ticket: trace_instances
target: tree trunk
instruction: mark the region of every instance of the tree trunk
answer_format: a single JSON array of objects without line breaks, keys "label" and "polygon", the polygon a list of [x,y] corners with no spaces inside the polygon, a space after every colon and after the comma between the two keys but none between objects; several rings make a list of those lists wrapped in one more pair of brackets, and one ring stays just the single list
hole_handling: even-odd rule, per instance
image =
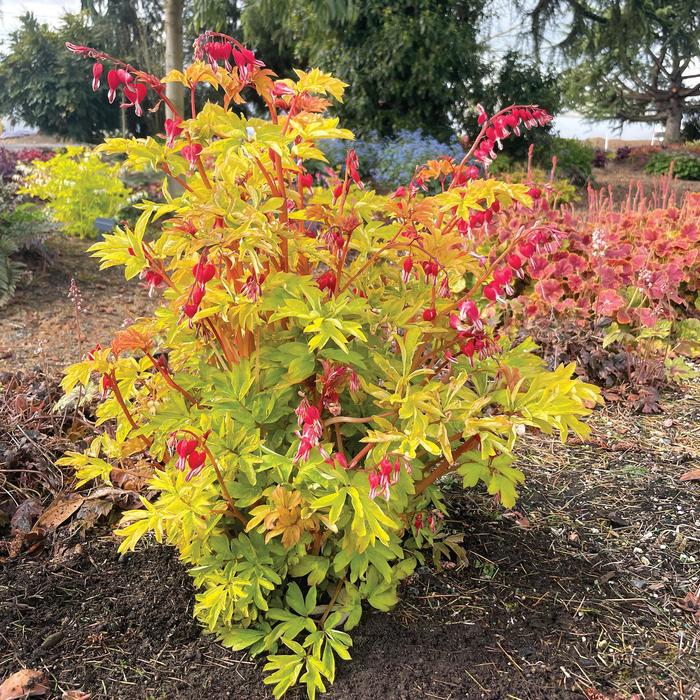
[{"label": "tree trunk", "polygon": [[[173,69],[183,71],[184,56],[183,45],[183,20],[184,0],[165,0],[164,16],[165,34],[165,68],[166,74]],[[166,84],[166,95],[180,114],[184,117],[184,86],[179,83],[170,83]],[[172,117],[171,109],[166,108],[167,117]]]},{"label": "tree trunk", "polygon": [[670,101],[669,107],[666,118],[664,140],[664,144],[673,144],[681,142],[681,124],[683,115],[681,102],[678,97],[672,97]]}]

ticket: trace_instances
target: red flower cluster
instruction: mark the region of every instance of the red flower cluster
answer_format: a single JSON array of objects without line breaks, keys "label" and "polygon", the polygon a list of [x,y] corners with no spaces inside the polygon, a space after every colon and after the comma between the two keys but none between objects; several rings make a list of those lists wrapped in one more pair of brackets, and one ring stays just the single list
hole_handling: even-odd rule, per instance
[{"label": "red flower cluster", "polygon": [[227,70],[231,70],[231,66],[229,62],[232,52],[233,47],[228,41],[208,41],[203,46],[203,50],[213,68],[216,68],[218,62],[223,62]]},{"label": "red flower cluster", "polygon": [[297,431],[296,434],[301,440],[294,458],[294,462],[306,461],[312,449],[318,445],[323,432],[323,424],[321,420],[321,413],[318,407],[310,404],[304,397],[295,412],[298,419],[298,425],[301,429],[301,432]]},{"label": "red flower cluster", "polygon": [[175,450],[177,457],[176,467],[180,471],[184,471],[187,467],[189,470],[186,476],[186,481],[190,481],[195,476],[199,474],[203,469],[206,463],[207,455],[204,449],[198,450],[199,440],[194,438],[189,439],[185,438],[180,440],[176,443]]},{"label": "red flower cluster", "polygon": [[352,369],[344,365],[335,364],[326,360],[321,360],[321,364],[323,369],[323,373],[320,380],[322,388],[321,395],[321,401],[323,408],[327,410],[331,415],[336,416],[340,415],[341,411],[339,392],[343,390],[346,385],[351,391],[355,392],[359,390],[359,378],[356,372]]},{"label": "red flower cluster", "polygon": [[552,120],[552,116],[544,110],[536,107],[515,107],[503,111],[489,120],[484,108],[480,106],[479,115],[477,120],[480,125],[490,124],[484,128],[484,132],[473,155],[477,159],[487,165],[496,158],[496,147],[502,148],[501,141],[513,133],[519,135],[521,126],[527,129],[537,126],[544,126]]},{"label": "red flower cluster", "polygon": [[347,154],[346,159],[346,175],[344,181],[338,184],[333,190],[334,201],[338,199],[349,190],[351,181],[355,183],[360,189],[364,188],[364,184],[359,174],[359,162],[355,149],[350,149]]},{"label": "red flower cluster", "polygon": [[316,281],[321,291],[328,290],[331,295],[335,290],[337,285],[336,274],[331,270],[327,270],[318,277]]},{"label": "red flower cluster", "polygon": [[183,307],[183,312],[190,320],[195,316],[199,309],[206,292],[206,284],[216,275],[216,269],[214,265],[208,261],[208,256],[206,250],[202,252],[198,262],[192,269],[195,280],[189,295],[188,301]]},{"label": "red flower cluster", "polygon": [[398,482],[401,465],[400,459],[397,456],[393,462],[385,456],[380,462],[378,471],[373,471],[368,474],[370,489],[369,495],[370,499],[374,499],[379,491],[383,492],[384,498],[388,501],[390,498],[390,487]]}]

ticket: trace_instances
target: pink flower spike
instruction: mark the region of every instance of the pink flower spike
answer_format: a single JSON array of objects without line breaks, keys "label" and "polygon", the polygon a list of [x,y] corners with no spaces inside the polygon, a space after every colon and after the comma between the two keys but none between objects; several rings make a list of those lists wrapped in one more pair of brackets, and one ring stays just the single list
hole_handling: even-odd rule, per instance
[{"label": "pink flower spike", "polygon": [[100,81],[104,68],[102,63],[97,62],[93,65],[92,72],[93,75],[92,86],[93,91],[97,91],[100,86]]}]

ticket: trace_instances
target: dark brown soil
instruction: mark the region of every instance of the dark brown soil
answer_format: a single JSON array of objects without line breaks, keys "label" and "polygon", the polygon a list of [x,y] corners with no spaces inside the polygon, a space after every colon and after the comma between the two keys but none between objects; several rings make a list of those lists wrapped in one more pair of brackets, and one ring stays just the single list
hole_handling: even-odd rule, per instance
[{"label": "dark brown soil", "polygon": [[[677,605],[685,592],[698,589],[697,542],[699,510],[697,485],[674,482],[687,463],[687,453],[670,449],[666,460],[618,444],[561,450],[556,460],[540,461],[552,445],[538,440],[524,456],[532,483],[515,514],[504,518],[487,499],[453,490],[450,496],[454,530],[464,530],[469,562],[440,574],[425,566],[405,585],[401,603],[391,614],[368,613],[354,634],[353,662],[342,664],[328,698],[581,698],[594,687],[610,698],[628,698],[639,688],[643,698],[698,698],[698,624]],[[170,549],[153,544],[120,559],[110,535],[83,540],[60,529],[51,551],[6,562],[0,574],[0,636],[7,650],[0,658],[0,675],[22,666],[48,671],[55,690],[82,689],[96,698],[270,698],[263,682],[262,664],[226,650],[204,635],[191,617],[193,593],[187,575]],[[600,416],[598,442],[604,441],[605,414]],[[639,436],[639,447],[655,436],[647,431]],[[583,463],[567,459],[583,452]]]},{"label": "dark brown soil", "polygon": [[[12,665],[48,669],[56,689],[80,688],[92,692],[96,698],[198,698],[203,697],[270,698],[262,681],[261,665],[240,654],[228,652],[202,634],[190,615],[193,593],[186,574],[169,549],[152,546],[120,560],[110,537],[83,543],[68,560],[58,565],[42,559],[7,564],[3,573],[1,618],[2,636],[12,654]],[[565,665],[578,629],[575,618],[564,609],[552,611],[544,607],[512,612],[508,609],[518,598],[518,591],[536,592],[519,566],[510,573],[514,587],[511,605],[488,600],[489,584],[474,577],[468,570],[439,577],[425,568],[408,584],[403,604],[390,615],[368,613],[361,627],[354,633],[353,663],[342,665],[329,698],[428,698],[502,698],[510,694],[520,698],[580,697],[564,689],[564,678],[556,662]],[[472,544],[481,549],[479,535],[474,534]]]}]

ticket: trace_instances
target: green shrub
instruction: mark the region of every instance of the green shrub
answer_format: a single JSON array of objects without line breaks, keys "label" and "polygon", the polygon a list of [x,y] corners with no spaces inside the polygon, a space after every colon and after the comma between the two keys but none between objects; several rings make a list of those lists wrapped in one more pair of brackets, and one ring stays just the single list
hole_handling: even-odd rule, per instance
[{"label": "green shrub", "polygon": [[645,167],[645,172],[652,174],[668,174],[672,162],[673,164],[673,175],[679,179],[690,180],[700,180],[700,158],[689,154],[661,152],[652,155]]},{"label": "green shrub", "polygon": [[68,147],[66,151],[45,162],[35,161],[20,192],[47,201],[50,216],[62,225],[65,233],[83,238],[95,237],[94,220],[99,217],[114,217],[127,202],[130,191],[119,178],[120,164],[111,165],[102,161],[99,155],[81,147]]},{"label": "green shrub", "polygon": [[17,204],[12,187],[7,185],[0,185],[0,306],[7,304],[14,294],[23,265],[12,257],[23,249],[35,243],[49,231],[39,209],[35,206],[27,203]]},{"label": "green shrub", "polygon": [[583,184],[590,179],[592,171],[592,163],[594,156],[594,150],[588,143],[575,139],[556,137],[553,140],[553,154],[557,156],[558,171],[575,184]]}]

